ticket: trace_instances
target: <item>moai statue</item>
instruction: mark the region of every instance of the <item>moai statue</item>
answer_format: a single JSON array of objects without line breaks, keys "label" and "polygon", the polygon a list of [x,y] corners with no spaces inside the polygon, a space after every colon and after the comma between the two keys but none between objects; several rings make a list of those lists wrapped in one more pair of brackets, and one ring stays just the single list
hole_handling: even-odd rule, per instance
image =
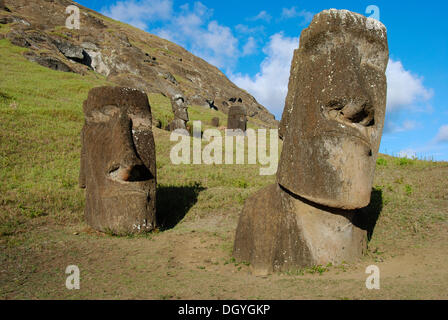
[{"label": "moai statue", "polygon": [[173,131],[177,129],[185,129],[186,131],[186,124],[189,120],[188,111],[188,107],[183,96],[179,94],[177,94],[173,96],[171,100],[172,108],[174,115],[174,119],[171,123],[170,126],[170,130]]},{"label": "moai statue", "polygon": [[239,130],[245,132],[247,127],[247,122],[246,111],[244,107],[238,105],[234,105],[229,108],[228,115],[228,122],[227,127],[228,129]]},{"label": "moai statue", "polygon": [[220,121],[221,120],[217,117],[215,117],[211,119],[211,125],[215,127],[219,127]]},{"label": "moai statue", "polygon": [[237,229],[234,250],[235,257],[251,263],[256,271],[262,273],[280,270],[353,260],[361,255],[366,247],[366,231],[360,227],[358,209],[367,206],[370,201],[375,165],[384,123],[386,102],[386,79],[385,72],[388,61],[388,49],[386,29],[379,21],[348,11],[331,9],[323,11],[315,16],[309,27],[301,33],[299,49],[295,51],[292,64],[287,97],[280,127],[284,142],[277,175],[277,183],[260,191],[246,201]]},{"label": "moai statue", "polygon": [[86,189],[86,200],[85,215],[88,224],[99,231],[121,234],[138,233],[153,230],[156,226],[156,169],[155,146],[152,128],[152,120],[151,109],[146,94],[136,89],[117,87],[100,87],[90,90],[88,97],[83,106],[85,121],[81,134],[82,146],[80,178],[79,182],[81,187]]}]

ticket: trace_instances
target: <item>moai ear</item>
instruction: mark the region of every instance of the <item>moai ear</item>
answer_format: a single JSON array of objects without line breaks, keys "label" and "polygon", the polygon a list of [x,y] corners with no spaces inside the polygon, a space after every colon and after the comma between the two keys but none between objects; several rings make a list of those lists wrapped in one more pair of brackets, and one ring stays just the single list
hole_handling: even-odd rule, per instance
[{"label": "moai ear", "polygon": [[84,134],[84,127],[81,132],[81,143],[82,147],[81,152],[80,168],[79,181],[79,187],[83,189],[87,188],[86,187],[86,178],[85,173],[86,167],[85,163],[86,159],[85,151]]}]

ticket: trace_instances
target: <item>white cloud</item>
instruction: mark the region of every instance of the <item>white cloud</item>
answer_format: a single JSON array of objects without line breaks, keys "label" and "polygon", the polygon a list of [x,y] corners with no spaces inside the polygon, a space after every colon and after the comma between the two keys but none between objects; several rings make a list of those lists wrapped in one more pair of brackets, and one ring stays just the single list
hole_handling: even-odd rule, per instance
[{"label": "white cloud", "polygon": [[311,12],[307,11],[303,9],[299,11],[298,11],[297,7],[294,6],[290,8],[283,8],[282,10],[281,19],[290,19],[299,17],[303,18],[303,24],[307,24],[311,22],[313,18],[314,14]]},{"label": "white cloud", "polygon": [[259,14],[254,17],[246,19],[250,21],[255,21],[262,20],[268,22],[270,22],[272,18],[272,16],[270,14],[263,10],[264,11],[259,12]]},{"label": "white cloud", "polygon": [[101,9],[101,13],[111,18],[128,23],[140,29],[145,29],[148,27],[147,22],[168,20],[172,15],[172,0],[130,0],[126,1],[119,1],[113,4],[108,7],[104,7]]},{"label": "white cloud", "polygon": [[[208,8],[200,2],[195,2],[191,7],[188,3],[180,6],[180,10],[176,12],[173,9],[173,5],[172,0],[130,0],[126,1],[120,1],[102,10],[103,14],[146,30],[168,40],[179,44],[185,47],[194,54],[200,57],[219,68],[225,68],[229,71],[236,65],[238,58],[244,55],[248,55],[254,52],[256,43],[254,39],[249,38],[244,48],[240,50],[239,46],[239,42],[229,27],[220,24],[216,21],[211,19],[213,15],[213,10]],[[150,29],[154,22],[159,22],[163,21],[163,27]]]},{"label": "white cloud", "polygon": [[409,71],[405,70],[401,62],[390,59],[386,72],[388,85],[387,92],[387,111],[390,112],[398,111],[401,109],[408,109],[417,103],[421,102],[425,102],[432,98],[433,92],[431,89],[427,89],[423,84],[423,79],[413,74]]},{"label": "white cloud", "polygon": [[384,132],[387,133],[397,133],[409,131],[416,129],[421,127],[421,124],[415,121],[411,120],[405,120],[401,125],[397,125],[394,121],[387,119],[385,125]]},{"label": "white cloud", "polygon": [[242,24],[239,24],[235,26],[235,30],[239,33],[244,34],[251,34],[260,33],[264,33],[265,28],[263,25],[259,25],[254,27],[250,27],[246,25]]},{"label": "white cloud", "polygon": [[257,45],[256,41],[253,37],[249,37],[247,42],[243,48],[243,53],[242,51],[243,56],[245,56],[250,55],[254,53],[257,47]]},{"label": "white cloud", "polygon": [[282,113],[288,85],[291,61],[294,49],[298,48],[299,38],[292,38],[284,36],[283,33],[277,33],[270,37],[270,41],[263,50],[266,56],[260,67],[261,71],[253,77],[247,75],[237,74],[230,77],[235,84],[251,93],[258,101],[276,115],[276,118],[279,119]]},{"label": "white cloud", "polygon": [[445,125],[441,126],[436,137],[435,141],[438,143],[444,143],[448,142],[448,125]]}]

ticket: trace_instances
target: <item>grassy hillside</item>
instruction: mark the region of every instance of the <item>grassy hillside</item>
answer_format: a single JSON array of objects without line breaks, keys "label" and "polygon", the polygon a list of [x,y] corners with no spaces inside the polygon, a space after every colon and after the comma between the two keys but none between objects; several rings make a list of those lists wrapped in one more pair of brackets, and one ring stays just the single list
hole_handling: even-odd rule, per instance
[{"label": "grassy hillside", "polygon": [[[92,72],[85,76],[53,71],[27,61],[22,55],[24,49],[13,46],[6,40],[0,40],[0,298],[149,298],[154,299],[239,298],[260,299],[331,298],[338,299],[371,298],[447,298],[448,278],[448,163],[403,159],[382,155],[378,160],[372,206],[376,206],[379,216],[369,244],[368,254],[357,262],[340,266],[320,266],[286,274],[257,277],[248,273],[250,267],[232,260],[231,251],[238,216],[245,199],[260,188],[274,182],[275,176],[259,176],[259,165],[185,165],[177,166],[170,164],[169,153],[173,142],[169,142],[169,132],[155,129],[158,177],[158,213],[166,219],[166,229],[145,236],[117,237],[96,233],[83,222],[84,192],[77,185],[79,170],[80,144],[79,134],[83,124],[82,103],[91,87],[108,84],[104,78]],[[150,94],[149,98],[155,118],[167,123],[172,115],[169,100],[161,95]],[[375,263],[382,269],[382,289],[374,292],[365,290],[365,267]],[[81,272],[81,290],[70,291],[65,288],[65,267],[70,264],[79,265]],[[219,116],[224,126],[226,115],[196,106],[189,108],[190,118],[208,124],[212,116]],[[256,129],[257,123],[251,122],[250,126]]]}]

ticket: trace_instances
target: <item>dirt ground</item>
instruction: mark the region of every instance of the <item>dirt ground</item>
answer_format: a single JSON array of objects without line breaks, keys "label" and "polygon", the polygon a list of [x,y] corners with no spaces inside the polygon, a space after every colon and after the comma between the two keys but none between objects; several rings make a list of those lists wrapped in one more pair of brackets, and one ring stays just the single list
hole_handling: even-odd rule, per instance
[{"label": "dirt ground", "polygon": [[[2,239],[2,256],[0,274],[1,297],[5,299],[81,299],[85,298],[106,299],[448,299],[448,253],[447,236],[440,234],[427,246],[390,249],[383,257],[371,253],[357,262],[337,267],[331,266],[322,272],[307,270],[293,274],[277,274],[265,276],[253,276],[250,271],[250,266],[240,265],[231,258],[231,249],[236,218],[214,217],[180,224],[174,229],[143,237],[120,238],[97,233],[83,224],[68,226],[49,226],[43,221],[35,225],[34,229],[17,240],[23,243],[9,250]],[[80,290],[68,290],[65,286],[65,268],[69,265],[77,265],[80,270]],[[380,290],[368,290],[364,284],[368,276],[364,270],[372,263],[380,268]]]}]

